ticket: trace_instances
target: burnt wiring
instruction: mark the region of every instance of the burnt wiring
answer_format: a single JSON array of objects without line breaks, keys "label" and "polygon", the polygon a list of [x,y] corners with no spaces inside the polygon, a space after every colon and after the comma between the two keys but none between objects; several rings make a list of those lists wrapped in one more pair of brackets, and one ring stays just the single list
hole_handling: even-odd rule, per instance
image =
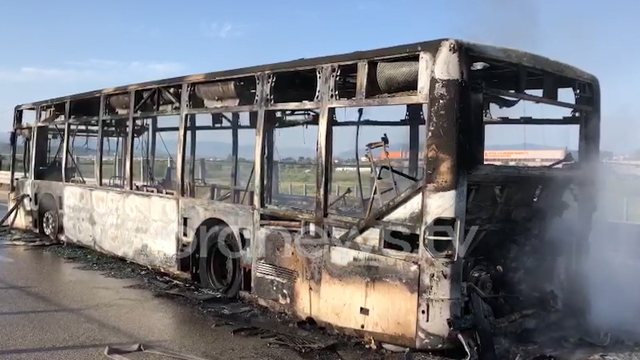
[{"label": "burnt wiring", "polygon": [[162,136],[162,134],[158,133],[158,135],[165,150],[170,160],[173,165],[174,161],[173,157],[168,148]]}]

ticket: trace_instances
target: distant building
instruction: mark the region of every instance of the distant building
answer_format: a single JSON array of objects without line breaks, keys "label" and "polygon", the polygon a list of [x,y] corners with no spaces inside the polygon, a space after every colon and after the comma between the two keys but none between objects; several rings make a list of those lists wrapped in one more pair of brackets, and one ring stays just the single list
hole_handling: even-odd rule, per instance
[{"label": "distant building", "polygon": [[484,154],[485,164],[504,165],[537,166],[546,166],[565,158],[568,153],[567,149],[551,149],[547,150],[485,150]]},{"label": "distant building", "polygon": [[[484,150],[485,164],[506,165],[545,166],[564,159],[569,152],[565,149],[545,149],[543,150]],[[410,157],[408,151],[395,151],[391,150],[388,152],[390,160],[405,160]],[[378,157],[382,158],[383,154]]]},{"label": "distant building", "polygon": [[[408,159],[409,157],[409,151],[396,151],[390,150],[389,152],[388,150],[388,155],[389,159],[394,160],[399,160]],[[382,157],[382,156],[383,155],[379,156]]]},{"label": "distant building", "polygon": [[[565,149],[545,149],[543,150],[485,150],[484,153],[485,164],[521,166],[547,166],[565,158],[569,152]],[[408,161],[409,155],[409,151],[402,151],[388,150],[388,159],[395,163]],[[381,153],[376,156],[377,159],[384,159],[384,153]],[[367,158],[363,156],[361,162],[368,162]]]}]

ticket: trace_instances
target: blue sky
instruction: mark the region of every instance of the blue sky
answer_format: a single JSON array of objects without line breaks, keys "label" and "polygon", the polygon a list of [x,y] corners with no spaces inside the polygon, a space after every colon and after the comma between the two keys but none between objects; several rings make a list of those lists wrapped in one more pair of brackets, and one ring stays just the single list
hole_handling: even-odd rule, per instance
[{"label": "blue sky", "polygon": [[[11,108],[16,104],[98,88],[166,77],[388,46],[443,37],[452,37],[527,50],[578,66],[598,76],[602,85],[603,148],[624,151],[639,148],[640,121],[634,106],[638,101],[633,97],[639,78],[640,43],[635,36],[640,3],[632,1],[578,1],[452,0],[336,1],[274,1],[271,6],[267,1],[134,1],[114,0],[106,2],[71,0],[47,1],[22,0],[18,2],[3,1],[0,6],[0,129],[10,129]],[[525,130],[516,128],[498,136],[497,142],[520,142]],[[534,142],[540,139],[528,135],[527,141]]]}]

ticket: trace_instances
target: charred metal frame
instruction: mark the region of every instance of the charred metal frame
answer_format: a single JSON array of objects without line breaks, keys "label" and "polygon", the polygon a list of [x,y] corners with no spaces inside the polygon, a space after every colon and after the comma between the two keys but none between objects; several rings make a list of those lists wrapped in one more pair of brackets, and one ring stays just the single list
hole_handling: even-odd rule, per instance
[{"label": "charred metal frame", "polygon": [[[484,124],[580,124],[580,160],[586,162],[598,159],[599,144],[599,86],[596,78],[577,69],[532,54],[452,40],[437,40],[376,50],[175,78],[96,91],[16,106],[14,117],[14,131],[23,128],[22,111],[36,110],[36,126],[48,125],[41,117],[43,110],[57,111],[63,106],[63,120],[66,125],[64,152],[68,149],[69,121],[98,121],[96,188],[102,188],[103,121],[126,119],[129,131],[125,151],[126,164],[125,191],[133,190],[133,132],[135,119],[179,116],[178,138],[177,177],[178,191],[169,197],[179,199],[188,196],[186,184],[193,181],[193,163],[186,164],[186,140],[195,114],[234,113],[230,128],[233,132],[233,186],[237,185],[238,153],[238,112],[257,112],[255,147],[253,218],[255,235],[263,224],[288,224],[300,229],[307,224],[348,229],[330,245],[350,249],[358,248],[354,240],[369,229],[381,227],[419,234],[422,245],[426,241],[427,227],[440,218],[456,219],[454,242],[461,240],[464,227],[467,175],[480,165]],[[405,122],[375,122],[386,126],[410,124],[411,172],[415,173],[421,160],[428,172],[424,179],[364,220],[328,214],[331,173],[333,122],[335,108],[377,106],[408,105]],[[280,110],[318,110],[318,131],[315,208],[312,214],[269,205],[265,194],[271,194],[272,180],[270,172],[273,155],[264,151],[273,146],[273,112]],[[417,254],[405,254],[377,249],[369,250],[377,255],[419,264],[419,285],[406,291],[417,294],[418,307],[413,339],[373,331],[377,339],[419,348],[440,348],[446,346],[452,331],[450,320],[461,318],[464,305],[459,259],[440,255],[421,245]],[[485,118],[483,101],[490,96],[536,102],[573,109],[574,115],[560,119],[506,118]],[[409,60],[417,62],[417,78],[413,90],[379,94],[371,91],[371,70],[380,62],[400,62]],[[305,95],[315,91],[315,96],[291,102],[276,102],[280,98],[290,99],[277,93],[278,75],[304,73],[308,82],[313,71],[316,75],[315,89],[304,88]],[[386,220],[387,215],[399,209],[415,196],[423,196],[418,208],[421,218],[416,222]],[[345,67],[356,70],[355,96],[345,99],[339,91],[336,79]],[[575,104],[557,101],[557,88],[574,87],[579,95]],[[483,61],[506,71],[474,74],[471,64]],[[426,148],[421,159],[417,156],[420,139],[419,125],[426,121],[427,128]],[[15,178],[15,141],[12,145],[11,178]],[[487,80],[484,89],[473,88],[473,79]],[[526,89],[544,89],[543,96],[536,96],[525,93]],[[36,150],[32,152],[30,175],[33,180]],[[66,179],[66,156],[64,156],[63,180]],[[178,251],[186,240],[178,237]],[[590,217],[590,209],[585,207],[583,217]],[[16,191],[16,181],[12,179],[11,190]],[[38,139],[31,139],[34,148]]]}]

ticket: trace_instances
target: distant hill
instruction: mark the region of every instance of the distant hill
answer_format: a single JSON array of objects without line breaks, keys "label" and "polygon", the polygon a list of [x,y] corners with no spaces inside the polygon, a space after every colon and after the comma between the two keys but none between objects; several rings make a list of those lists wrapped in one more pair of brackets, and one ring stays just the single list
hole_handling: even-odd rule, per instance
[{"label": "distant hill", "polygon": [[0,142],[0,154],[10,154],[11,150],[10,144],[8,143]]},{"label": "distant hill", "polygon": [[[231,143],[216,141],[198,141],[196,147],[196,153],[198,157],[225,158],[231,155]],[[316,151],[315,147],[289,147],[280,145],[276,147],[276,156],[281,159],[288,158],[311,157],[315,157]],[[158,143],[156,144],[158,156],[168,155],[164,145],[172,152],[171,155],[173,156],[177,147],[176,141],[172,140],[165,140],[164,144]],[[239,145],[238,150],[238,156],[245,159],[253,159],[255,154],[255,149],[253,145]]]}]

